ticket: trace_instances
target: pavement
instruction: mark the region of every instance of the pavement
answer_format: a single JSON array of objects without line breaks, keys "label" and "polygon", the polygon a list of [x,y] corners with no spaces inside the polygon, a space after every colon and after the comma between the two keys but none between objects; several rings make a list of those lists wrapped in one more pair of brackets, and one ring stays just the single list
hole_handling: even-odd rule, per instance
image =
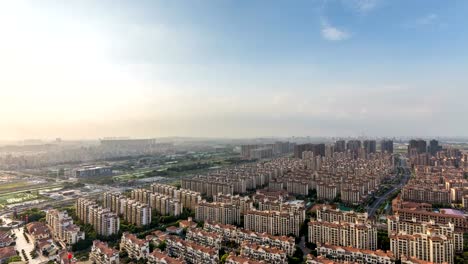
[{"label": "pavement", "polygon": [[303,251],[304,257],[308,255],[311,251],[311,249],[307,248],[305,244],[305,236],[302,236],[301,239],[300,243],[298,245],[299,248]]},{"label": "pavement", "polygon": [[34,248],[33,239],[27,234],[26,234],[29,238],[29,244],[26,240],[23,234],[23,227],[18,228],[12,229],[12,231],[16,236],[16,242],[15,249],[19,252],[21,257],[24,262],[26,260],[23,258],[22,249],[24,249],[27,256],[28,256],[29,260],[28,264],[37,264],[46,262],[49,260],[45,257],[41,256],[39,256],[34,259],[32,259],[30,253]]}]

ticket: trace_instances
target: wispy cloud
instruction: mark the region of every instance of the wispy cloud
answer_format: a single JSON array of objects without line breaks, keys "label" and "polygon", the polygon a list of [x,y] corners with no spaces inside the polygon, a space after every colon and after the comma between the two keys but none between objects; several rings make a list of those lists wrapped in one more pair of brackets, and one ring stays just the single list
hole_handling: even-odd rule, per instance
[{"label": "wispy cloud", "polygon": [[426,15],[417,19],[416,22],[417,25],[429,25],[435,23],[438,19],[438,15],[434,13],[429,13],[431,14],[426,14]]},{"label": "wispy cloud", "polygon": [[403,24],[404,27],[409,28],[419,28],[433,26],[440,26],[444,25],[440,19],[440,17],[435,13],[429,13],[422,16],[415,18],[412,19]]},{"label": "wispy cloud", "polygon": [[331,41],[340,41],[348,39],[351,37],[351,34],[344,30],[338,28],[329,24],[325,19],[322,23],[321,34],[324,39]]},{"label": "wispy cloud", "polygon": [[345,5],[350,7],[356,11],[360,13],[367,13],[373,10],[379,5],[382,0],[342,0]]}]

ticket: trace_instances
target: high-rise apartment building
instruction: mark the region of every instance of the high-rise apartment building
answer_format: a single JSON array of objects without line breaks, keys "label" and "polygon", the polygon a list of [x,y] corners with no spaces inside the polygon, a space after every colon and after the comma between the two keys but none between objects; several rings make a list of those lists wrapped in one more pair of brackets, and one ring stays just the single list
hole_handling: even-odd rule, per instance
[{"label": "high-rise apartment building", "polygon": [[454,254],[455,250],[453,240],[444,235],[433,234],[430,232],[425,233],[421,233],[410,235],[403,233],[395,235],[390,235],[390,247],[397,260],[403,257],[413,257],[423,261],[427,261],[431,263],[441,264],[444,263],[454,263]]},{"label": "high-rise apartment building", "polygon": [[363,144],[364,150],[365,148],[365,153],[368,154],[375,153],[376,151],[376,141],[374,140],[364,140]]},{"label": "high-rise apartment building", "polygon": [[315,144],[307,143],[305,144],[299,144],[295,145],[294,150],[294,157],[297,158],[303,158],[302,154],[306,151],[310,151],[313,152],[314,156],[325,156],[325,144],[321,143],[319,144]]},{"label": "high-rise apartment building", "polygon": [[154,210],[162,215],[178,216],[183,212],[183,207],[179,200],[173,199],[172,196],[167,195],[158,193],[153,193],[149,190],[143,189],[134,189],[131,193],[131,198],[142,203],[149,205]]},{"label": "high-rise apartment building", "polygon": [[346,144],[345,140],[337,140],[334,145],[334,152],[339,152],[337,153],[345,152],[346,148]]},{"label": "high-rise apartment building", "polygon": [[195,210],[195,219],[198,221],[203,221],[214,222],[224,224],[241,224],[241,206],[230,203],[214,202],[211,203],[204,201],[199,203]]},{"label": "high-rise apartment building", "polygon": [[136,200],[130,199],[125,197],[119,193],[105,192],[103,196],[104,203],[103,204],[105,208],[109,208],[113,212],[117,214],[122,215],[122,218],[129,223],[133,224],[137,226],[142,226],[150,224],[151,222],[152,211],[150,206],[148,204],[140,202]]},{"label": "high-rise apartment building", "polygon": [[377,228],[373,223],[369,221],[367,213],[358,213],[351,211],[349,212],[331,208],[329,205],[319,205],[317,208],[317,219],[312,219],[308,224],[308,241],[310,242],[323,244],[327,243],[331,245],[338,246],[352,247],[362,249],[376,250],[377,246]]},{"label": "high-rise apartment building", "polygon": [[308,241],[314,243],[319,244],[317,243],[323,244],[327,243],[331,245],[338,245],[363,249],[376,250],[377,246],[377,228],[373,225],[369,223],[363,223],[333,222],[329,222],[318,220],[311,220],[308,224]]},{"label": "high-rise apartment building", "polygon": [[381,144],[381,152],[386,152],[392,154],[394,152],[393,141],[394,140],[382,140],[380,146]]},{"label": "high-rise apartment building", "polygon": [[288,235],[293,234],[298,237],[299,233],[299,228],[302,223],[301,221],[302,217],[299,213],[276,211],[263,211],[253,210],[247,212],[244,217],[244,228],[248,230],[252,230],[259,233],[265,232],[272,235]]},{"label": "high-rise apartment building", "polygon": [[346,149],[353,154],[354,158],[358,156],[359,152],[359,151],[361,148],[361,141],[359,140],[349,140],[346,144]]},{"label": "high-rise apartment building", "polygon": [[102,236],[108,236],[116,234],[119,232],[120,224],[120,220],[117,214],[113,212],[108,208],[103,208],[94,201],[89,200],[84,198],[79,198],[76,202],[76,211],[77,217],[81,220],[86,224],[92,225],[96,232],[98,234]]},{"label": "high-rise apartment building", "polygon": [[410,156],[414,154],[416,152],[417,154],[421,154],[427,152],[427,143],[426,141],[421,139],[417,140],[412,139],[412,140],[409,141],[408,149],[408,153]]},{"label": "high-rise apartment building", "polygon": [[442,150],[442,146],[440,146],[438,141],[434,139],[429,141],[428,152],[433,156],[434,156],[438,153],[437,152]]}]

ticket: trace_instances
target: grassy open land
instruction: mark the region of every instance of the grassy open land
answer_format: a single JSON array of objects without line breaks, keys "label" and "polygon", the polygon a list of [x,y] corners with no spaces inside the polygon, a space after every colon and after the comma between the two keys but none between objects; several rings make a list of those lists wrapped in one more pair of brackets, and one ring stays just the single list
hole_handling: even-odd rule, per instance
[{"label": "grassy open land", "polygon": [[16,182],[4,183],[0,184],[0,191],[5,191],[13,189],[22,188],[24,187],[33,185],[34,184],[27,181],[18,181]]},{"label": "grassy open land", "polygon": [[144,168],[146,169],[136,170],[136,171],[121,175],[115,176],[114,175],[113,179],[119,181],[124,181],[131,180],[135,179],[149,177],[145,175],[154,170],[150,169]]},{"label": "grassy open land", "polygon": [[4,208],[7,205],[25,202],[35,200],[42,199],[46,199],[45,197],[36,193],[22,192],[18,192],[20,193],[16,193],[0,195],[0,209]]},{"label": "grassy open land", "polygon": [[27,183],[26,181],[27,185],[21,185],[23,186],[18,185],[10,184],[8,188],[3,188],[0,194],[0,209],[4,208],[7,205],[25,202],[34,200],[43,199],[48,199],[38,193],[41,191],[45,191],[52,190],[58,188],[62,188],[64,184],[57,183],[51,184],[51,183],[35,185]]}]

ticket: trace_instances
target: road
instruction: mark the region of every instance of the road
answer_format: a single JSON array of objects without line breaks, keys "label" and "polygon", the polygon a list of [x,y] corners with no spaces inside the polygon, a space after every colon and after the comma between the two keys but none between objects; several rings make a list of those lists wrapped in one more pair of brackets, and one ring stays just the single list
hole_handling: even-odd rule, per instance
[{"label": "road", "polygon": [[305,236],[302,236],[301,239],[300,243],[296,245],[302,250],[302,251],[304,255],[304,257],[308,255],[311,251],[311,249],[309,249],[306,245]]},{"label": "road", "polygon": [[410,173],[408,169],[405,169],[405,172],[397,185],[395,185],[392,189],[388,190],[385,194],[382,195],[376,200],[368,207],[368,213],[369,217],[372,217],[383,202],[384,202],[392,195],[396,192],[400,190],[407,182],[411,174]]}]

